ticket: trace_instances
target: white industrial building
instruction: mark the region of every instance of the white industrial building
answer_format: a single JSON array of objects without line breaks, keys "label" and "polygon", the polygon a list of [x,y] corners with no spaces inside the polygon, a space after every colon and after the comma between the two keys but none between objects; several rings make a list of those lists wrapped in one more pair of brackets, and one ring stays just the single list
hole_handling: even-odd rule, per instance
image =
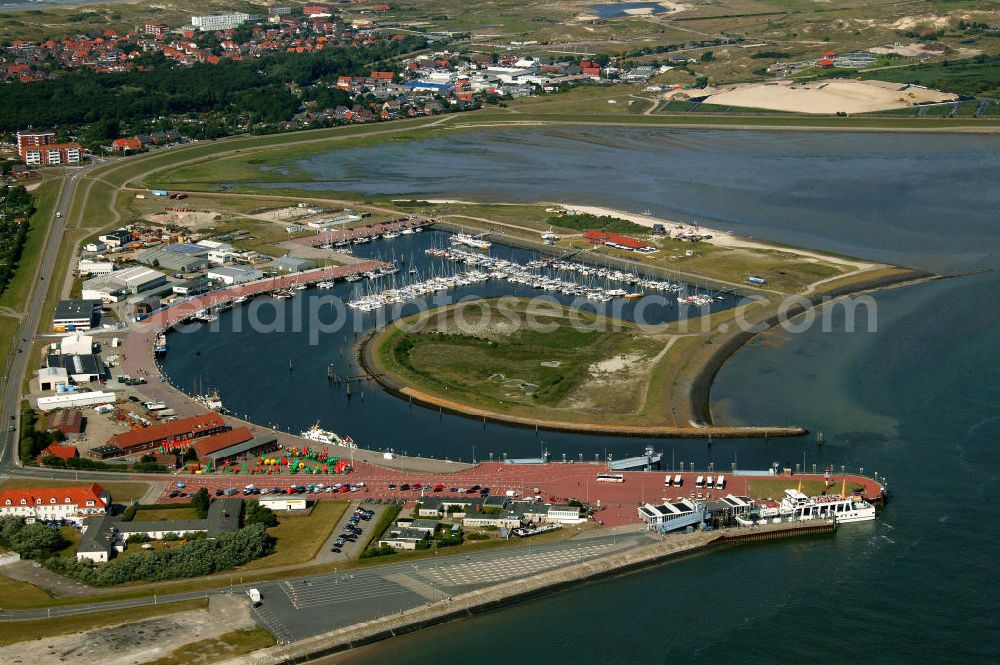
[{"label": "white industrial building", "polygon": [[92,278],[84,282],[82,292],[84,298],[97,300],[105,302],[117,302],[129,295],[133,295],[165,284],[167,280],[164,274],[143,266],[135,266],[106,275]]},{"label": "white industrial building", "polygon": [[70,408],[95,406],[103,404],[112,404],[116,402],[116,394],[109,392],[77,392],[73,393],[65,393],[47,397],[40,397],[37,401],[37,408],[43,411],[49,411],[61,408]]},{"label": "white industrial building", "polygon": [[196,245],[207,249],[207,258],[210,263],[214,265],[220,265],[228,263],[232,261],[234,257],[234,247],[230,244],[212,240],[200,240]]},{"label": "white industrial building", "polygon": [[274,511],[293,510],[306,510],[308,502],[306,498],[296,496],[266,495],[258,498],[260,506],[269,508]]},{"label": "white industrial building", "polygon": [[87,259],[80,259],[78,266],[78,271],[80,275],[100,276],[111,274],[114,270],[114,264],[109,261],[95,261]]},{"label": "white industrial building", "polygon": [[211,280],[216,280],[228,285],[240,284],[257,280],[262,279],[264,274],[260,271],[252,268],[241,266],[220,266],[207,269],[206,277]]},{"label": "white industrial building", "polygon": [[77,333],[63,338],[59,344],[59,352],[62,354],[68,354],[89,355],[93,353],[94,347],[94,337]]},{"label": "white industrial building", "polygon": [[86,331],[99,325],[101,316],[101,299],[84,296],[83,299],[60,300],[57,305],[53,318],[52,330],[56,332],[79,331]]},{"label": "white industrial building", "polygon": [[46,367],[38,370],[37,373],[38,377],[39,391],[56,391],[69,385],[69,378],[67,370],[63,367]]}]

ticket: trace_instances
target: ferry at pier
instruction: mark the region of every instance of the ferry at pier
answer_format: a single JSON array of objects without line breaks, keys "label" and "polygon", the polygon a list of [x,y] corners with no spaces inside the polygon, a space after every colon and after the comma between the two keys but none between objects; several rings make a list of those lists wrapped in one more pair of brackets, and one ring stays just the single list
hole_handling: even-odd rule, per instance
[{"label": "ferry at pier", "polygon": [[796,489],[785,489],[785,495],[777,510],[780,515],[789,517],[794,520],[804,521],[814,519],[825,519],[834,518],[837,524],[856,522],[870,521],[876,519],[876,510],[874,506],[860,497],[837,494],[832,494],[814,497],[810,497]]},{"label": "ferry at pier", "polygon": [[300,433],[300,437],[323,444],[334,445],[349,448],[357,448],[357,446],[347,434],[343,437],[331,431],[322,429],[318,420],[311,428]]},{"label": "ferry at pier", "polygon": [[166,355],[168,348],[166,334],[162,333],[157,334],[154,346],[154,354],[158,356]]}]

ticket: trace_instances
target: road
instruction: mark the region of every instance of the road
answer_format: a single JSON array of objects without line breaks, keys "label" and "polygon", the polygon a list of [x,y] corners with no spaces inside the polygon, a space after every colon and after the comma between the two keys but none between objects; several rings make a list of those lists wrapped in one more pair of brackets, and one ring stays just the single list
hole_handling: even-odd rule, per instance
[{"label": "road", "polygon": [[175,602],[225,594],[244,594],[251,586],[260,589],[264,603],[253,611],[255,619],[283,642],[288,642],[446,598],[471,590],[496,585],[630,549],[653,542],[647,532],[632,532],[536,544],[526,542],[523,546],[447,555],[410,562],[400,562],[271,582],[233,585],[225,588],[46,608],[3,611],[0,622],[67,616]]},{"label": "road", "polygon": [[74,199],[78,184],[83,174],[104,164],[96,161],[89,165],[75,169],[64,177],[57,203],[52,215],[43,247],[41,260],[36,266],[28,299],[13,343],[18,350],[12,357],[4,387],[2,408],[3,436],[0,452],[0,472],[11,470],[20,465],[17,449],[21,389],[30,358],[31,345],[40,322],[47,291],[52,279],[71,204]]}]

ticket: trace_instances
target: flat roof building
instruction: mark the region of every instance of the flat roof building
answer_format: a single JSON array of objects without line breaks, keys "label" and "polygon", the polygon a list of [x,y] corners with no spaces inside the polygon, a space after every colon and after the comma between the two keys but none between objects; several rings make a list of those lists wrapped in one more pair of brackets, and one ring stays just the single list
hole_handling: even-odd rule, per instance
[{"label": "flat roof building", "polygon": [[137,255],[137,260],[144,265],[162,268],[174,272],[194,272],[202,270],[209,266],[209,261],[207,257],[208,251],[202,247],[197,249],[201,251],[192,251],[186,248],[191,247],[198,247],[194,245],[186,245],[182,248],[175,245],[168,245],[147,250]]},{"label": "flat roof building", "polygon": [[99,299],[86,298],[82,299],[60,300],[54,314],[52,329],[56,332],[77,331],[87,331],[98,326],[100,322],[102,301]]},{"label": "flat roof building", "polygon": [[260,271],[252,268],[240,266],[219,266],[207,269],[206,276],[209,279],[216,280],[228,285],[240,284],[257,280],[262,279],[264,274]]},{"label": "flat roof building", "polygon": [[299,272],[312,269],[316,267],[316,263],[307,259],[287,255],[273,260],[269,265],[280,272]]},{"label": "flat roof building", "polygon": [[88,298],[106,302],[118,302],[126,297],[164,285],[167,281],[166,275],[155,270],[142,266],[133,266],[107,275],[93,278],[84,282],[82,289],[84,298]]}]

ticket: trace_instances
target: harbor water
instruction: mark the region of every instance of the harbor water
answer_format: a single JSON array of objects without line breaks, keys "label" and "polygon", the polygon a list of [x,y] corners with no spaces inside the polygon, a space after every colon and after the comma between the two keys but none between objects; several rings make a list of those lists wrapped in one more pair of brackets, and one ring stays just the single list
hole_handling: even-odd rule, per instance
[{"label": "harbor water", "polygon": [[[731,548],[576,589],[324,659],[328,663],[526,662],[631,664],[718,661],[811,663],[823,656],[880,663],[996,663],[1000,657],[994,638],[995,563],[1000,555],[992,501],[997,484],[1000,431],[1000,265],[1000,226],[995,215],[1000,206],[1000,138],[983,136],[603,129],[498,131],[332,152],[296,163],[317,176],[310,188],[378,194],[519,201],[554,200],[632,210],[651,209],[657,216],[702,222],[754,236],[949,273],[980,272],[877,293],[877,332],[848,332],[836,316],[829,332],[816,325],[797,335],[778,330],[760,336],[723,368],[713,389],[713,411],[720,422],[793,423],[825,434],[822,446],[812,436],[796,439],[653,442],[669,460],[719,468],[764,468],[774,463],[860,468],[888,479],[892,499],[874,523],[843,526],[834,536]],[[635,455],[646,441],[535,432],[441,415],[374,392],[350,401],[326,384],[325,364],[349,357],[352,338],[330,348],[297,342],[296,333],[255,337],[198,333],[172,336],[166,368],[177,385],[221,387],[227,405],[261,422],[276,421],[293,430],[329,412],[328,428],[348,432],[363,445],[469,460],[489,453],[525,456],[548,448],[554,456]],[[377,179],[370,176],[373,162],[381,165]]]}]

